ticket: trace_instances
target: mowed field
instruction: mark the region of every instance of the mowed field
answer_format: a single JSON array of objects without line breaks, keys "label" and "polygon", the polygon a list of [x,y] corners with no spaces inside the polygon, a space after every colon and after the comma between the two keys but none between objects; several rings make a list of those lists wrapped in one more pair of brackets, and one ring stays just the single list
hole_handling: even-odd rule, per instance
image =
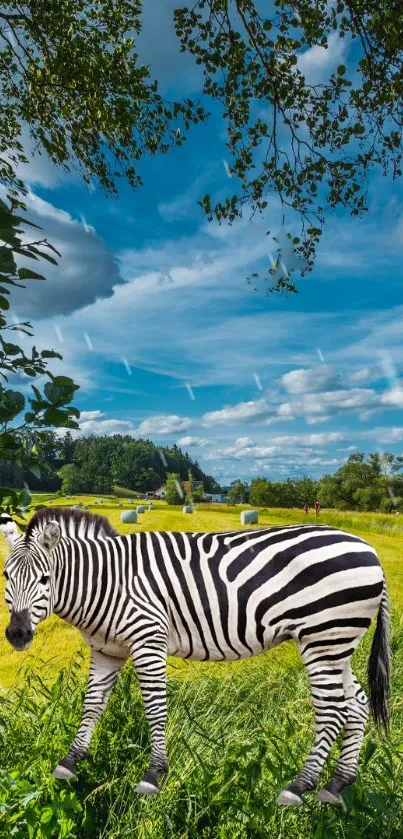
[{"label": "mowed field", "polygon": [[[394,839],[403,836],[403,621],[403,523],[393,516],[322,511],[319,521],[359,534],[376,548],[388,580],[393,616],[393,655],[392,732],[389,740],[379,738],[370,722],[363,747],[359,782],[345,793],[346,811],[318,804],[310,793],[300,808],[282,809],[274,805],[277,794],[297,772],[311,745],[314,725],[306,677],[296,647],[289,642],[268,653],[242,662],[208,664],[170,659],[168,669],[168,748],[171,767],[161,795],[155,798],[136,797],[131,790],[146,768],[149,754],[148,732],[132,667],[126,664],[93,740],[90,761],[81,764],[78,781],[62,784],[51,777],[51,768],[66,751],[78,725],[89,655],[77,631],[53,616],[38,627],[31,649],[25,653],[14,652],[3,637],[7,619],[1,577],[0,640],[0,730],[3,754],[0,776],[0,837],[93,837],[108,839],[133,836],[154,839],[165,837],[269,837],[316,839],[354,839],[360,837]],[[136,506],[117,498],[80,497],[57,500],[58,506],[70,506],[80,501],[107,517],[122,534],[141,530],[225,530],[239,528],[240,507],[222,505],[200,506],[191,516],[157,501],[154,509],[138,515],[138,525],[120,525],[120,511]],[[315,521],[313,512],[307,518],[302,511],[272,509],[259,512],[259,526]],[[372,628],[353,657],[355,672],[365,686]],[[7,556],[8,546],[1,537],[1,560]],[[331,763],[334,767],[337,750],[333,749]]]}]

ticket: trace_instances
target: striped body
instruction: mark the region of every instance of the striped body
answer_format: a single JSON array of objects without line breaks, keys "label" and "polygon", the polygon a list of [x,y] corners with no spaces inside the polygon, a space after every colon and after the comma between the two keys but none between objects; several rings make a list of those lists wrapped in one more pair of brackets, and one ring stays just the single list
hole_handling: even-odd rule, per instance
[{"label": "striped body", "polygon": [[[377,647],[370,661],[377,686],[379,652],[387,659],[387,642],[383,633],[389,613],[383,573],[374,549],[359,537],[325,526],[297,525],[220,533],[141,532],[128,536],[118,536],[102,518],[79,512],[50,509],[34,516],[24,539],[18,538],[5,565],[10,579],[5,595],[12,615],[29,614],[32,628],[51,611],[78,627],[93,650],[88,691],[83,720],[69,754],[57,767],[62,774],[87,752],[94,724],[94,703],[99,717],[122,662],[132,656],[139,678],[152,737],[152,761],[139,792],[158,790],[158,778],[167,768],[164,737],[166,654],[200,660],[233,660],[259,654],[286,640],[296,640],[309,675],[316,714],[317,740],[303,771],[280,797],[280,803],[300,803],[291,799],[316,785],[319,772],[333,741],[352,715],[353,724],[332,789],[326,795],[336,795],[354,777],[366,716],[367,698],[351,673],[349,659],[379,608]],[[49,594],[45,615],[39,595],[39,574],[49,572]],[[374,711],[384,722],[387,661],[382,696],[373,701]]]},{"label": "striped body", "polygon": [[60,546],[68,570],[60,575],[63,581],[74,580],[74,585],[62,585],[56,598],[54,612],[79,627],[90,645],[127,658],[137,625],[135,606],[152,609],[151,617],[167,631],[167,654],[198,660],[228,660],[248,657],[266,650],[284,640],[305,635],[318,624],[326,624],[325,632],[347,637],[352,625],[359,637],[368,626],[379,604],[383,587],[383,573],[374,550],[359,538],[327,527],[291,526],[239,532],[210,534],[142,532],[129,536],[91,542],[78,539]]}]

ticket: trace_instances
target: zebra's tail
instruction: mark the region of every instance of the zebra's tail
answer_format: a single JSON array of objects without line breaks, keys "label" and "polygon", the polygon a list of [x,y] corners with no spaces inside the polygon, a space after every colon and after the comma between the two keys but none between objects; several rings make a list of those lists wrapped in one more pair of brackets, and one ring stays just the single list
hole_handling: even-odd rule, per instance
[{"label": "zebra's tail", "polygon": [[386,733],[389,727],[389,706],[388,702],[390,686],[390,657],[389,634],[390,615],[388,591],[385,578],[382,595],[377,618],[377,622],[368,665],[369,706],[378,731],[383,727]]}]

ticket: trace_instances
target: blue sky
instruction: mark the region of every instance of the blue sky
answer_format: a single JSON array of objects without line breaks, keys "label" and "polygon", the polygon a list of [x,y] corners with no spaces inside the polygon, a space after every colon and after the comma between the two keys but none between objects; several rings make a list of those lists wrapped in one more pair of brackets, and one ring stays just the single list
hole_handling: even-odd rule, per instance
[{"label": "blue sky", "polygon": [[[260,474],[276,480],[289,475],[318,475],[336,470],[352,452],[381,450],[401,453],[403,437],[402,331],[403,192],[400,185],[372,175],[368,214],[360,221],[339,213],[329,216],[314,271],[299,282],[299,296],[266,296],[262,284],[254,290],[245,280],[252,271],[265,270],[276,245],[264,233],[269,228],[281,235],[279,206],[273,197],[266,219],[243,219],[231,228],[207,222],[196,202],[207,191],[217,199],[235,188],[227,174],[223,124],[217,114],[206,125],[193,129],[186,145],[167,156],[145,161],[141,168],[145,186],[136,195],[123,183],[118,200],[106,198],[97,187],[87,191],[76,177],[59,172],[44,158],[33,157],[22,173],[30,186],[29,213],[63,255],[59,268],[47,270],[48,283],[32,285],[12,299],[15,315],[33,320],[37,345],[62,351],[65,361],[52,369],[70,375],[82,386],[75,402],[82,412],[81,433],[127,433],[165,444],[177,443],[197,458],[205,470],[225,484],[237,477],[250,478]],[[170,31],[169,14],[175,3],[170,0],[156,21],[146,17],[140,48],[164,83],[167,93],[190,94],[199,88],[199,69],[178,52]],[[348,57],[349,45],[332,36],[329,50],[313,47],[301,60],[302,69],[316,80]]]}]

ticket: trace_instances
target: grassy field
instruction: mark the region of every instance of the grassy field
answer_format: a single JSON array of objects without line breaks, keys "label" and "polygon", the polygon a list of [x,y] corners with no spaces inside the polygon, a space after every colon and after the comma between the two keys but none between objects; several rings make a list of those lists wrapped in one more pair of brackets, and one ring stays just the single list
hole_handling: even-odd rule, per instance
[{"label": "grassy field", "polygon": [[[90,761],[81,764],[78,782],[62,784],[51,777],[50,769],[65,752],[74,735],[80,714],[88,654],[77,631],[53,617],[40,626],[28,653],[15,653],[3,638],[7,617],[2,604],[0,618],[0,734],[2,741],[2,767],[0,771],[0,837],[103,839],[188,837],[310,839],[402,838],[403,834],[402,780],[403,766],[403,580],[401,552],[403,524],[391,516],[322,511],[320,522],[348,529],[367,539],[377,550],[388,579],[393,613],[393,726],[390,740],[379,739],[370,723],[363,748],[359,782],[345,794],[346,812],[315,803],[312,793],[299,809],[283,810],[274,804],[278,792],[296,774],[312,742],[313,718],[305,674],[294,644],[284,644],[269,653],[244,662],[217,665],[169,660],[169,706],[168,745],[171,767],[161,795],[154,799],[136,798],[132,791],[148,762],[148,735],[139,694],[131,666],[125,666],[93,741]],[[105,515],[123,534],[139,529],[227,530],[239,527],[240,507],[202,506],[190,517],[159,502],[140,516],[139,525],[120,525],[120,513],[127,500],[90,497],[58,500],[61,506],[82,502]],[[277,524],[307,521],[303,511],[271,510],[260,511],[259,524]],[[367,637],[354,655],[354,669],[364,684],[371,638]],[[3,559],[8,551],[5,541],[1,546]]]}]

